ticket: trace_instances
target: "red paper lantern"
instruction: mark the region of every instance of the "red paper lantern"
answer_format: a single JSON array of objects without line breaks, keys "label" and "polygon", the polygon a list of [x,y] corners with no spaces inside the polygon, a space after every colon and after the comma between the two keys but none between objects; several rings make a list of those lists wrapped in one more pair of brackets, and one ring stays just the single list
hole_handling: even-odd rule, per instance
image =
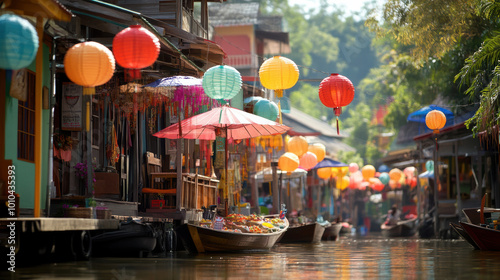
[{"label": "red paper lantern", "polygon": [[133,80],[141,77],[140,70],[153,64],[159,56],[160,48],[159,39],[151,32],[139,25],[132,25],[116,34],[113,40],[113,53],[118,64],[124,68],[127,68],[126,72],[126,76]]},{"label": "red paper lantern", "polygon": [[321,101],[326,107],[333,108],[334,112],[337,117],[337,131],[339,135],[338,117],[342,111],[341,107],[346,106],[351,103],[354,97],[354,87],[352,83],[349,79],[344,76],[335,73],[330,76],[322,80],[319,87],[319,97]]}]

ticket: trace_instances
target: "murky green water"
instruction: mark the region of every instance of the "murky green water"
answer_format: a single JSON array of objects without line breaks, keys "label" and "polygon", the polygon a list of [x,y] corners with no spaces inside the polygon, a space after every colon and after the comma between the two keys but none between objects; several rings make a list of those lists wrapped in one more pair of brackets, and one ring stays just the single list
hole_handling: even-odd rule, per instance
[{"label": "murky green water", "polygon": [[366,237],[342,237],[337,241],[325,241],[319,244],[277,244],[270,252],[234,253],[216,253],[191,255],[181,252],[170,254],[162,258],[145,258],[141,259],[121,258],[95,258],[89,261],[45,264],[32,267],[17,268],[15,273],[1,271],[0,279],[179,279],[500,279],[500,252],[476,251],[462,240],[387,239],[374,235]]}]

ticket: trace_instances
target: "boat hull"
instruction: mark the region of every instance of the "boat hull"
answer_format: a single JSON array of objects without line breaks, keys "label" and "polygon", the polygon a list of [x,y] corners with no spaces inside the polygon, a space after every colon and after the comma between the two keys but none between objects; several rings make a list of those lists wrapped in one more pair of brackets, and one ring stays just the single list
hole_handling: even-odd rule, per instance
[{"label": "boat hull", "polygon": [[460,236],[465,240],[472,246],[476,249],[478,250],[480,249],[474,241],[469,235],[462,227],[461,225],[453,223],[450,223],[451,228]]},{"label": "boat hull", "polygon": [[500,239],[500,230],[492,229],[469,223],[464,222],[460,222],[461,227],[464,229],[480,250],[500,251],[500,243],[498,242]]},{"label": "boat hull", "polygon": [[289,227],[282,237],[279,242],[282,243],[316,243],[320,242],[324,232],[325,228],[318,223],[312,223],[304,225],[297,226],[293,226]]},{"label": "boat hull", "polygon": [[342,224],[340,223],[335,223],[326,227],[322,236],[322,240],[337,240],[340,234],[341,228],[342,228]]},{"label": "boat hull", "polygon": [[417,220],[416,218],[414,219],[400,221],[395,225],[390,225],[382,224],[381,227],[382,236],[387,237],[409,237],[415,235],[415,234],[417,230]]}]

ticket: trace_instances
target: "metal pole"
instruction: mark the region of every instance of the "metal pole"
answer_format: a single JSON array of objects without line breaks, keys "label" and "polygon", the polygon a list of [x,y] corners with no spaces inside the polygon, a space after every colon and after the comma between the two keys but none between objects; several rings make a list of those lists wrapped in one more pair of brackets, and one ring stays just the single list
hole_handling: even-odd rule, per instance
[{"label": "metal pole", "polygon": [[438,160],[438,148],[437,135],[435,135],[435,141],[434,162],[434,213],[434,229],[435,237],[439,237],[439,220],[438,207],[439,203],[438,201],[439,181],[439,173],[438,175],[439,170],[438,165],[439,165]]},{"label": "metal pole", "polygon": [[280,201],[279,194],[280,190],[278,186],[278,179],[277,172],[278,162],[274,161],[271,162],[272,172],[273,182],[272,186],[273,198],[273,206],[272,211],[273,209],[273,214],[279,214],[280,208]]},{"label": "metal pole", "polygon": [[56,82],[56,41],[60,36],[53,37],[51,68],[51,79],[50,83],[51,89],[51,93],[48,97],[50,114],[49,112],[49,137],[48,168],[47,188],[46,193],[46,217],[50,217],[51,200],[51,191],[54,187],[53,174],[53,138],[54,126],[53,122],[54,114],[54,104],[53,99],[55,98],[56,92],[55,86]]},{"label": "metal pole", "polygon": [[461,192],[460,185],[460,179],[458,157],[458,144],[456,141],[454,145],[455,160],[456,180],[457,201],[456,212],[457,216],[460,217],[460,213],[462,208],[461,203],[461,199],[460,190]]}]

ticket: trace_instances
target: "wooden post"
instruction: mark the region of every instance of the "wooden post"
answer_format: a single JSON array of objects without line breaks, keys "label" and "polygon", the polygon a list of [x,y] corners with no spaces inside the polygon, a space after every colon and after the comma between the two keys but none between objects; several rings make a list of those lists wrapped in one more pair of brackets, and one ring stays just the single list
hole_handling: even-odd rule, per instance
[{"label": "wooden post", "polygon": [[36,57],[36,75],[35,98],[35,149],[34,153],[35,171],[34,201],[34,217],[41,217],[41,191],[42,153],[42,103],[43,75],[43,42],[44,26],[42,17],[37,17],[36,23],[36,27],[39,40],[39,46]]},{"label": "wooden post", "polygon": [[280,192],[278,184],[278,179],[277,172],[278,162],[272,161],[274,162],[271,162],[273,181],[272,185],[273,199],[273,214],[279,214],[280,208],[280,199],[279,194]]}]

